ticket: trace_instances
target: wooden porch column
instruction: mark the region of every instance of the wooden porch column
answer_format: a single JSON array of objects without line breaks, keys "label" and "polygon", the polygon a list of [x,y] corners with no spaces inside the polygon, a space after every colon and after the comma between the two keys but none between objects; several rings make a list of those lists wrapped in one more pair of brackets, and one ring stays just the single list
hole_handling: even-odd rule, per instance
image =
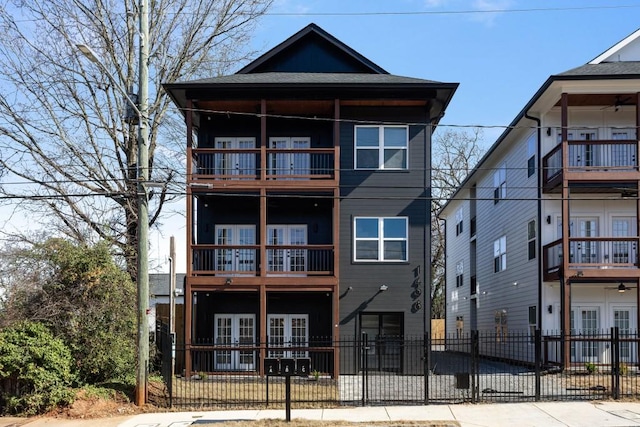
[{"label": "wooden porch column", "polygon": [[260,163],[259,161],[260,169],[260,179],[262,183],[266,182],[267,159],[266,150],[268,145],[267,136],[267,110],[266,99],[262,99],[260,109],[261,107],[260,124]]},{"label": "wooden porch column", "polygon": [[340,190],[339,186],[340,178],[340,99],[334,99],[334,118],[333,135],[334,157],[334,181],[339,184],[333,189],[333,234],[332,239],[334,252],[333,261],[333,273],[336,280],[333,291],[333,330],[333,337],[334,349],[333,354],[334,378],[338,378],[340,371],[340,360],[339,347],[338,343],[340,339],[340,308],[339,299],[341,282],[340,281],[340,199]]},{"label": "wooden porch column", "polygon": [[562,273],[564,276],[561,280],[562,286],[561,331],[565,338],[562,351],[563,359],[563,367],[567,369],[570,365],[570,340],[569,336],[570,330],[571,298],[571,278],[566,276],[570,271],[569,267],[570,257],[569,243],[570,231],[570,208],[569,199],[570,195],[569,186],[569,182],[566,177],[569,164],[568,128],[568,93],[562,93],[561,98],[561,113],[562,157],[563,180],[562,187],[562,246],[563,250]]},{"label": "wooden porch column", "polygon": [[[261,279],[259,286],[259,306],[260,342],[263,346],[260,352],[262,361],[266,356],[266,351],[264,347],[267,341],[267,311],[266,290],[264,282],[267,270],[267,257],[266,253],[267,231],[267,195],[265,185],[260,186],[259,203],[259,257],[260,261],[259,268],[259,275]],[[267,159],[266,151],[268,143],[267,138],[267,110],[266,99],[261,99],[260,140],[260,178],[262,183],[266,183],[266,173]],[[258,371],[262,373],[263,368],[262,365]]]},{"label": "wooden porch column", "polygon": [[184,291],[184,314],[185,334],[184,338],[185,342],[185,374],[188,379],[191,375],[191,369],[192,361],[191,354],[192,332],[192,306],[193,302],[192,298],[190,278],[193,277],[192,250],[193,240],[193,205],[191,183],[193,179],[192,160],[192,150],[193,144],[192,135],[193,127],[192,108],[193,104],[192,100],[187,100],[186,120],[187,132],[187,148],[186,155],[187,159],[186,172],[186,235],[186,275],[187,279]]}]

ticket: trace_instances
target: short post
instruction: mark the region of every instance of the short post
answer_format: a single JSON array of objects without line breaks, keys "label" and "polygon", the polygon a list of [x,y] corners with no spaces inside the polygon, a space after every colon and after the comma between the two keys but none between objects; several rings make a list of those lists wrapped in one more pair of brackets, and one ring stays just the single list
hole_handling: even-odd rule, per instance
[{"label": "short post", "polygon": [[267,376],[267,382],[269,376],[285,376],[285,407],[286,421],[290,423],[291,417],[291,377],[295,375],[306,377],[310,370],[310,358],[291,359],[264,358],[264,371]]}]

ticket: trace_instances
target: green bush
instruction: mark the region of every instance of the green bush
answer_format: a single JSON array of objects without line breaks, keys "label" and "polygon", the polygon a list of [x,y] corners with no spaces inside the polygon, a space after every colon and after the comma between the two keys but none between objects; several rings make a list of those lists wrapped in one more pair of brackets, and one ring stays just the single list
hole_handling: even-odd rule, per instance
[{"label": "green bush", "polygon": [[73,397],[71,386],[74,380],[71,352],[60,339],[54,338],[47,328],[41,324],[33,322],[21,322],[13,325],[0,331],[0,401],[0,408],[4,413],[30,415],[42,413],[59,405],[69,404]]}]

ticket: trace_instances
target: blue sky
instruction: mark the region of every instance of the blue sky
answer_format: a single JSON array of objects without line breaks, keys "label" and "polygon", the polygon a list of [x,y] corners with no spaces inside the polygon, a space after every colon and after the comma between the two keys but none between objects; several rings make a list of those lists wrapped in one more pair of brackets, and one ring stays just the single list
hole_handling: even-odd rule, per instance
[{"label": "blue sky", "polygon": [[[270,14],[262,19],[253,40],[253,50],[263,53],[280,43],[310,23],[315,23],[331,34],[392,74],[460,84],[438,130],[451,126],[485,126],[483,145],[488,149],[549,76],[585,64],[613,45],[640,28],[640,0],[351,0],[276,0]],[[178,255],[177,272],[184,272],[184,224],[180,222],[166,227],[162,235],[152,231],[151,240],[152,250],[150,255],[161,267],[154,271],[167,271],[168,236],[172,234],[176,237]],[[365,15],[357,13],[382,13]]]},{"label": "blue sky", "polygon": [[312,22],[318,25],[392,74],[449,82],[458,82],[460,85],[440,125],[499,126],[485,130],[485,144],[492,144],[535,92],[549,76],[584,64],[640,27],[640,0],[389,0],[276,0],[270,14],[262,20],[254,40],[254,49],[265,52]]}]

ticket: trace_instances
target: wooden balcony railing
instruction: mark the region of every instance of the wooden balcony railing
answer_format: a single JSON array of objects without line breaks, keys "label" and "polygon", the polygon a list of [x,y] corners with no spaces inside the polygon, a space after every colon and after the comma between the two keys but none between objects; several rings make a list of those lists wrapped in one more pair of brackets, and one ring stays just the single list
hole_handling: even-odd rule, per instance
[{"label": "wooden balcony railing", "polygon": [[[593,171],[606,172],[623,172],[634,171],[638,169],[637,152],[637,140],[601,140],[579,141],[567,141],[569,150],[567,170],[571,172],[589,172]],[[544,184],[547,185],[552,181],[560,176],[563,170],[563,153],[562,144],[559,144],[544,157],[542,163]]]},{"label": "wooden balcony railing", "polygon": [[[270,276],[313,276],[332,275],[334,271],[334,245],[268,245],[266,249],[266,274]],[[197,275],[230,276],[259,276],[260,272],[259,245],[200,245],[192,245],[193,267],[193,273]]]},{"label": "wooden balcony railing", "polygon": [[[570,237],[569,242],[569,264],[570,268],[591,269],[600,269],[609,268],[613,269],[630,268],[638,268],[638,249],[640,242],[640,237]],[[545,280],[557,278],[558,272],[562,264],[563,257],[562,240],[559,239],[548,244],[543,247],[543,263]]]},{"label": "wooden balcony railing", "polygon": [[[335,179],[335,148],[297,148],[295,149],[266,149],[266,178],[272,180],[308,180]],[[218,180],[255,180],[260,179],[260,149],[223,149],[199,148],[193,150],[193,174],[199,178]]]}]

